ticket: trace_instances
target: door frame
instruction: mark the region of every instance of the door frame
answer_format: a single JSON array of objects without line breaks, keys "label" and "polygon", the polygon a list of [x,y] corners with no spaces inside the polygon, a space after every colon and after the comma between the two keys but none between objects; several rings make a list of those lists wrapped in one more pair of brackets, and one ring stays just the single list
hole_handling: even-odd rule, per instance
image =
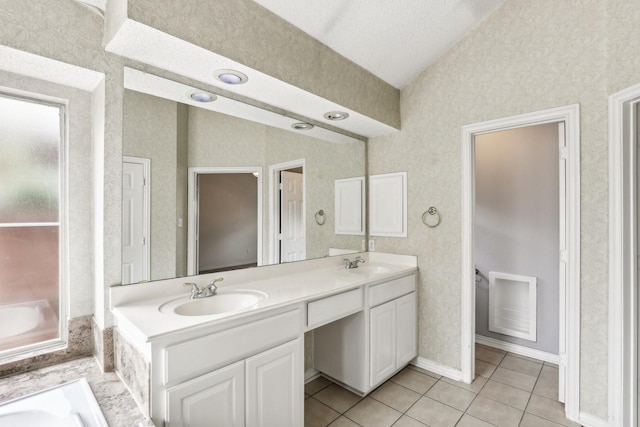
[{"label": "door frame", "polygon": [[474,163],[475,159],[474,144],[475,135],[547,123],[565,123],[566,137],[566,175],[565,188],[566,206],[565,213],[567,264],[565,271],[565,289],[560,291],[560,364],[565,367],[565,412],[568,419],[579,420],[580,294],[580,139],[579,104],[574,104],[555,108],[463,126],[462,131],[462,248],[461,365],[462,380],[469,383],[473,380],[475,367],[475,236],[474,228],[475,212]]},{"label": "door frame", "polygon": [[280,202],[278,185],[279,183],[278,176],[281,171],[302,167],[303,171],[303,189],[302,224],[305,234],[305,240],[307,235],[306,222],[307,195],[306,188],[306,181],[307,174],[306,163],[306,159],[303,158],[269,166],[269,247],[269,253],[268,260],[269,264],[275,264],[280,262],[279,232]]},{"label": "door frame", "polygon": [[609,306],[609,368],[608,372],[609,422],[611,426],[635,426],[638,420],[638,341],[638,277],[637,273],[638,239],[638,187],[637,176],[640,171],[637,158],[638,130],[639,125],[636,108],[640,108],[640,83],[611,95],[609,99]]},{"label": "door frame", "polygon": [[131,156],[122,156],[123,163],[130,163],[142,165],[143,169],[144,184],[143,187],[143,231],[146,244],[143,253],[143,280],[151,280],[151,233],[150,229],[151,225],[150,210],[151,178],[150,180],[151,159]]},{"label": "door frame", "polygon": [[187,252],[187,275],[198,275],[197,252],[197,238],[196,240],[198,218],[197,213],[197,199],[196,189],[197,175],[202,174],[219,174],[250,173],[256,175],[257,185],[257,266],[263,265],[262,244],[263,240],[262,201],[262,167],[188,167],[188,197]]}]

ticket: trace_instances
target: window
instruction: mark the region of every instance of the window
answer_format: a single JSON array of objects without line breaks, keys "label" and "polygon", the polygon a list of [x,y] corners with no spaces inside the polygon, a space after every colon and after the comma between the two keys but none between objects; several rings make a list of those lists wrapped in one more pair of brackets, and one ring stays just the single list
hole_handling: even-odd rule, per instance
[{"label": "window", "polygon": [[64,337],[60,320],[64,318],[61,297],[63,202],[64,106],[43,101],[0,93],[0,356],[26,351],[60,342]]}]

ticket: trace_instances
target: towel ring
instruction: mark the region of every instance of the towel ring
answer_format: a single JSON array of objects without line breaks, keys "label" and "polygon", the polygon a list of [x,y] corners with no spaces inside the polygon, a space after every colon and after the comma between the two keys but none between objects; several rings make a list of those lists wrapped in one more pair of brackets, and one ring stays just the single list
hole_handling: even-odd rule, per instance
[{"label": "towel ring", "polygon": [[[430,207],[429,209],[422,214],[422,222],[427,226],[431,228],[435,228],[436,227],[440,224],[441,220],[441,216],[436,207]],[[430,217],[428,216],[435,216],[433,215],[437,216],[436,221],[435,223],[429,223],[427,219]]]},{"label": "towel ring", "polygon": [[317,224],[321,226],[324,225],[326,219],[324,215],[324,211],[322,209],[315,213],[315,220]]}]

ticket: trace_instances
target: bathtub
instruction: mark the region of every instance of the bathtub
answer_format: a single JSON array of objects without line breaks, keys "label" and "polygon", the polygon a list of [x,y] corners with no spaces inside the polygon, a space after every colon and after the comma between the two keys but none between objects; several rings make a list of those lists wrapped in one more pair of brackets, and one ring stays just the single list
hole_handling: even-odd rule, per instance
[{"label": "bathtub", "polygon": [[37,300],[14,304],[4,305],[0,305],[0,351],[18,346],[30,344],[58,337],[58,318],[56,314],[50,306],[47,300]]},{"label": "bathtub", "polygon": [[0,404],[0,426],[13,427],[107,427],[107,423],[85,378],[67,383]]}]

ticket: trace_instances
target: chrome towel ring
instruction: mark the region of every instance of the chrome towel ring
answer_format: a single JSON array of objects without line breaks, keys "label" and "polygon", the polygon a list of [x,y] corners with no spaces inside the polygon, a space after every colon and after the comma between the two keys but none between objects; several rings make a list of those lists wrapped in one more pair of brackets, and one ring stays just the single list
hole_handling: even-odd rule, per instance
[{"label": "chrome towel ring", "polygon": [[315,220],[317,224],[321,226],[324,225],[326,219],[324,215],[324,211],[322,209],[315,213]]},{"label": "chrome towel ring", "polygon": [[[430,207],[429,209],[422,214],[422,222],[427,226],[431,228],[435,228],[436,227],[440,224],[441,220],[441,216],[436,207]],[[436,215],[435,222],[429,218]]]}]

